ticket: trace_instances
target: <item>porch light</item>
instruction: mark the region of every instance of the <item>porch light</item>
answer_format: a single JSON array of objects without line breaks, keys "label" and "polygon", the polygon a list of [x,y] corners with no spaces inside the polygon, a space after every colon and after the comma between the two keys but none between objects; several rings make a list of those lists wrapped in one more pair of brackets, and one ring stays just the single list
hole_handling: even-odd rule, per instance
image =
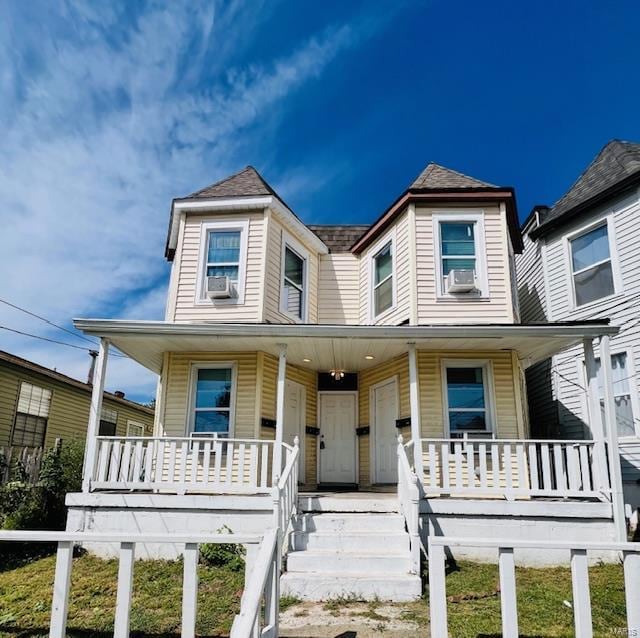
[{"label": "porch light", "polygon": [[338,381],[344,378],[345,374],[344,370],[334,369],[330,370],[330,374],[334,379]]},{"label": "porch light", "polygon": [[365,355],[365,359],[368,360],[373,360],[374,358],[374,356],[372,355]]},{"label": "porch light", "polygon": [[311,362],[311,359],[307,358],[303,358],[303,362],[307,363]]}]

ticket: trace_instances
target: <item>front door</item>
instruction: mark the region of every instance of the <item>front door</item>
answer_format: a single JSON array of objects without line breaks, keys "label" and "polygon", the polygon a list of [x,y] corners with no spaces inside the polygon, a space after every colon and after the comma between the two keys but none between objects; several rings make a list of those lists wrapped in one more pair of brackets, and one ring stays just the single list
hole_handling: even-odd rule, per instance
[{"label": "front door", "polygon": [[285,387],[284,416],[283,431],[283,438],[285,443],[293,445],[295,436],[299,437],[300,452],[299,453],[299,478],[300,482],[304,482],[304,438],[303,434],[305,430],[305,403],[306,395],[304,386],[296,382],[289,380],[285,380]]},{"label": "front door", "polygon": [[396,420],[398,416],[398,397],[396,379],[392,378],[373,387],[372,392],[373,423],[374,427],[375,483],[397,483],[397,445]]},{"label": "front door", "polygon": [[351,484],[356,483],[356,465],[355,461],[356,449],[355,435],[356,423],[356,394],[326,393],[320,395],[320,483]]}]

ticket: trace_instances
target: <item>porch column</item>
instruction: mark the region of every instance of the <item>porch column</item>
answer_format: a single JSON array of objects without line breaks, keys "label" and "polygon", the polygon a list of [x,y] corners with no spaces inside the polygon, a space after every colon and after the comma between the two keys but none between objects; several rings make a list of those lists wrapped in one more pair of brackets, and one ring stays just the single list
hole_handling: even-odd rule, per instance
[{"label": "porch column", "polygon": [[96,437],[98,436],[104,389],[105,378],[109,347],[109,343],[107,339],[101,337],[98,355],[94,371],[88,426],[86,436],[85,451],[83,469],[83,482],[82,486],[83,492],[89,492],[91,480],[95,465],[97,450],[97,444]]},{"label": "porch column", "polygon": [[420,401],[418,376],[417,353],[415,343],[408,343],[410,395],[411,434],[414,444],[413,448],[414,452],[414,469],[422,484],[423,476],[422,447],[421,440]]},{"label": "porch column", "polygon": [[594,478],[597,483],[594,487],[603,490],[607,490],[609,486],[604,430],[602,421],[600,404],[596,362],[592,339],[584,338],[583,343],[587,384],[587,395],[589,422],[591,437],[594,441],[594,462],[596,471]]},{"label": "porch column", "polygon": [[603,375],[604,397],[604,407],[609,458],[613,513],[617,539],[618,543],[627,541],[625,512],[618,441],[612,369],[611,365],[610,340],[608,334],[600,337],[600,359]]},{"label": "porch column", "polygon": [[276,477],[280,476],[282,469],[282,448],[284,428],[284,406],[285,390],[286,368],[286,358],[287,348],[286,344],[280,344],[276,399],[276,430],[273,457],[272,476],[274,487],[276,482]]}]

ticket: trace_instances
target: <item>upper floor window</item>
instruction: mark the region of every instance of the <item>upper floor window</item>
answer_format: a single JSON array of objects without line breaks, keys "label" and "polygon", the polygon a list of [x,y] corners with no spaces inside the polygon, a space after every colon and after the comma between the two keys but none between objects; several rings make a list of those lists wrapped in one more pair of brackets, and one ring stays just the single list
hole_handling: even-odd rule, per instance
[{"label": "upper floor window", "polygon": [[232,364],[199,364],[193,368],[192,383],[192,400],[191,433],[199,436],[216,435],[220,437],[228,437],[232,429],[232,399],[234,384],[234,368]]},{"label": "upper floor window", "polygon": [[196,303],[210,303],[206,293],[207,287],[207,277],[229,277],[231,298],[215,298],[215,304],[225,304],[231,303],[240,304],[244,302],[244,283],[247,252],[248,219],[238,221],[226,221],[202,222],[201,253],[199,287]]},{"label": "upper floor window", "polygon": [[373,296],[374,318],[380,315],[393,306],[394,300],[394,283],[393,242],[390,240],[373,256]]},{"label": "upper floor window", "polygon": [[299,245],[296,250],[291,246],[290,241],[285,241],[282,258],[281,311],[286,314],[298,320],[304,320],[307,314],[306,283],[307,260],[306,255]]},{"label": "upper floor window", "polygon": [[[460,293],[477,297],[486,297],[488,293],[484,255],[484,232],[483,217],[481,213],[434,213],[434,237],[437,277],[437,293],[438,297],[456,296]],[[454,282],[455,287],[450,286],[450,275],[451,271],[463,271],[470,274],[466,279],[462,277],[459,281]]]},{"label": "upper floor window", "polygon": [[450,434],[454,436],[466,433],[479,433],[491,431],[489,403],[488,380],[488,368],[487,364],[479,365],[472,365],[462,362],[449,362],[444,364],[446,390],[445,391],[446,414]]},{"label": "upper floor window", "polygon": [[21,382],[16,413],[12,435],[11,444],[15,446],[40,447],[44,445],[52,394],[51,390],[39,387],[25,382]]},{"label": "upper floor window", "polygon": [[117,411],[103,407],[101,413],[99,428],[99,436],[116,436],[117,421],[118,415]]},{"label": "upper floor window", "polygon": [[610,252],[608,226],[606,222],[581,234],[569,240],[572,278],[576,306],[580,306],[611,295],[615,293],[614,274]]}]

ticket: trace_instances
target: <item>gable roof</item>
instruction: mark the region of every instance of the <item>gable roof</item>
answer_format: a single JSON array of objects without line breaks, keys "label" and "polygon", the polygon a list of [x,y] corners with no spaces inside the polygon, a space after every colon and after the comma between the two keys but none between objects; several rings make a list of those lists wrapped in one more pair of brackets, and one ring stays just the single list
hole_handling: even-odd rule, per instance
[{"label": "gable roof", "polygon": [[[0,350],[0,361],[22,369],[26,371],[32,372],[86,392],[91,393],[93,388],[92,384],[86,383],[41,365],[5,351]],[[103,396],[108,399],[139,410],[146,413],[152,417],[154,413],[154,409],[104,390]]]},{"label": "gable roof", "polygon": [[329,249],[330,253],[340,253],[349,252],[351,247],[370,227],[368,224],[362,225],[353,224],[349,225],[345,224],[325,225],[310,224],[308,226],[323,242]]},{"label": "gable roof", "polygon": [[586,208],[594,205],[630,186],[640,179],[640,144],[614,139],[605,145],[569,189],[544,216],[539,226],[530,233],[534,238],[542,235],[566,221]]},{"label": "gable roof", "polygon": [[442,166],[431,161],[409,187],[412,189],[441,189],[464,188],[495,188],[495,186],[451,169]]},{"label": "gable roof", "polygon": [[522,238],[519,227],[514,190],[510,187],[499,187],[437,164],[431,161],[412,183],[383,213],[351,247],[352,252],[359,254],[403,212],[409,203],[422,201],[429,204],[452,203],[458,202],[475,203],[500,202],[506,204],[508,231],[515,253],[523,252]]},{"label": "gable roof", "polygon": [[236,197],[253,196],[272,195],[277,196],[275,191],[262,177],[253,166],[249,165],[240,171],[193,193],[185,198],[179,198],[180,200],[197,199],[208,199],[220,197]]}]

